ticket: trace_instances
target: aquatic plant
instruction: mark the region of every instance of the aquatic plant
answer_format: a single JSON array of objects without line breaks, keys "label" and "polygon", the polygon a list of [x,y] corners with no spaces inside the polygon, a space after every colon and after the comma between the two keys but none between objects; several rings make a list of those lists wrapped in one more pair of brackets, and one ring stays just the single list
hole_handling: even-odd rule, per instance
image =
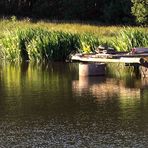
[{"label": "aquatic plant", "polygon": [[72,51],[75,51],[79,49],[79,37],[77,34],[73,34],[59,31],[50,31],[50,32],[45,30],[39,29],[37,30],[33,30],[35,33],[35,35],[30,41],[27,45],[26,48],[28,52],[30,59],[37,60],[65,60]]},{"label": "aquatic plant", "polygon": [[24,60],[30,59],[31,60],[65,60],[71,52],[93,52],[98,45],[114,47],[117,51],[129,51],[132,47],[136,47],[140,46],[147,47],[148,45],[148,32],[146,27],[132,27],[110,26],[102,26],[92,25],[86,24],[61,22],[59,21],[51,22],[39,21],[35,23],[32,23],[31,20],[23,20],[19,21],[15,18],[11,18],[10,20],[6,19],[0,20],[0,57],[9,60],[14,60],[14,61],[23,59]]},{"label": "aquatic plant", "polygon": [[132,49],[130,48],[137,47],[148,47],[148,32],[146,32],[141,29],[126,28],[124,29],[121,31],[120,31],[118,35],[116,35],[115,39],[111,40],[113,41],[111,42],[113,47],[118,51],[129,51]]},{"label": "aquatic plant", "polygon": [[24,29],[17,29],[19,30],[9,32],[9,35],[5,34],[1,40],[0,40],[3,53],[4,53],[4,59],[12,60],[14,61],[19,60],[22,58],[24,60],[31,60],[38,61],[43,60],[41,61],[48,60],[64,60],[69,56],[71,52],[75,52],[79,51],[80,52],[84,52],[84,45],[88,47],[90,51],[86,51],[88,52],[92,51],[95,47],[99,45],[99,43],[98,38],[92,35],[86,33],[84,34],[72,33],[60,31],[49,31],[44,29],[36,28],[28,28]]},{"label": "aquatic plant", "polygon": [[90,46],[83,42],[81,43],[82,45],[82,49],[84,53],[90,53],[91,51]]},{"label": "aquatic plant", "polygon": [[17,59],[18,61],[20,58],[20,54],[19,43],[19,39],[16,32],[12,32],[14,33],[8,31],[6,32],[5,32],[4,36],[1,40],[0,38],[0,48],[1,58],[9,60],[13,60],[13,61]]},{"label": "aquatic plant", "polygon": [[81,46],[82,52],[89,53],[94,51],[96,47],[98,47],[100,42],[98,37],[94,35],[91,33],[85,33],[80,35]]}]

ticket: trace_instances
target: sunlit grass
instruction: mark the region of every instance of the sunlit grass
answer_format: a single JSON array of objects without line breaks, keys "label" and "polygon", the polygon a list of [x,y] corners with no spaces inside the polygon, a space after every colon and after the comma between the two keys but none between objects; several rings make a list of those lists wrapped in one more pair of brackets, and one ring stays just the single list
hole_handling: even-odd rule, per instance
[{"label": "sunlit grass", "polygon": [[[86,23],[72,23],[57,21],[32,21],[28,19],[26,19],[19,21],[14,21],[10,19],[10,20],[1,19],[0,22],[0,32],[2,32],[8,29],[13,29],[11,30],[18,28],[29,28],[27,27],[36,28],[40,28],[49,30],[60,31],[64,31],[74,33],[87,33],[85,32],[94,33],[95,35],[102,36],[111,37],[116,35],[119,31],[127,27],[123,26],[104,26]],[[145,31],[148,31],[146,27],[133,27],[131,28],[137,29],[141,29]]]},{"label": "sunlit grass", "polygon": [[147,38],[148,36],[148,32],[147,28],[141,27],[117,26],[100,26],[95,24],[85,23],[56,21],[33,21],[29,19],[17,20],[14,16],[10,19],[0,19],[0,57],[4,57],[5,59],[12,60],[20,60],[20,52],[25,49],[28,53],[30,57],[28,58],[35,60],[41,60],[45,59],[52,60],[62,60],[66,58],[72,51],[86,52],[86,46],[87,48],[87,52],[93,51],[97,46],[102,45],[107,45],[113,47],[119,51],[129,51],[133,47],[141,46],[145,47],[148,46],[148,42]]},{"label": "sunlit grass", "polygon": [[111,41],[113,47],[118,51],[129,51],[134,47],[148,47],[148,32],[145,31],[141,29],[127,28],[125,28],[125,29],[119,32],[119,33],[112,42]]}]

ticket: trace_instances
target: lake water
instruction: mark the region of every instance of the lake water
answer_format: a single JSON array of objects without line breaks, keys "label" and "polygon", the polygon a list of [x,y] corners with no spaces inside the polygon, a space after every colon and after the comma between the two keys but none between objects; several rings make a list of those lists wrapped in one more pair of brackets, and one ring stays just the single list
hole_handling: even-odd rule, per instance
[{"label": "lake water", "polygon": [[78,77],[78,64],[58,63],[51,63],[47,65],[39,64],[0,64],[0,65],[0,147],[15,148],[25,147],[46,148],[44,147],[57,148],[91,148],[130,147],[135,147],[139,148],[148,147],[148,79],[138,78],[130,73],[122,71],[121,74],[117,69],[117,74],[109,74],[105,77]]}]

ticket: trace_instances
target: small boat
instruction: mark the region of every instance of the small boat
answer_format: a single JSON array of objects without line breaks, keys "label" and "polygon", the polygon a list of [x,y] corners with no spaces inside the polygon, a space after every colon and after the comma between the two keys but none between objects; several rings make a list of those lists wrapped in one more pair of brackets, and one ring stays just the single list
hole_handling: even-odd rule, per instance
[{"label": "small boat", "polygon": [[132,52],[131,50],[132,54],[139,54],[148,53],[148,48],[142,47],[135,47],[137,48],[132,48]]}]

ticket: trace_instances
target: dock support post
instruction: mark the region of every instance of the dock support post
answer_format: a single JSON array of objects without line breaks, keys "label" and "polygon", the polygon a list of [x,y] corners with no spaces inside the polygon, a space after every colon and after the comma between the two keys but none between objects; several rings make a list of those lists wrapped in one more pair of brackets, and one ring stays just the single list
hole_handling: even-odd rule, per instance
[{"label": "dock support post", "polygon": [[98,76],[105,75],[106,68],[106,64],[102,63],[80,63],[79,66],[79,75],[82,76]]}]

